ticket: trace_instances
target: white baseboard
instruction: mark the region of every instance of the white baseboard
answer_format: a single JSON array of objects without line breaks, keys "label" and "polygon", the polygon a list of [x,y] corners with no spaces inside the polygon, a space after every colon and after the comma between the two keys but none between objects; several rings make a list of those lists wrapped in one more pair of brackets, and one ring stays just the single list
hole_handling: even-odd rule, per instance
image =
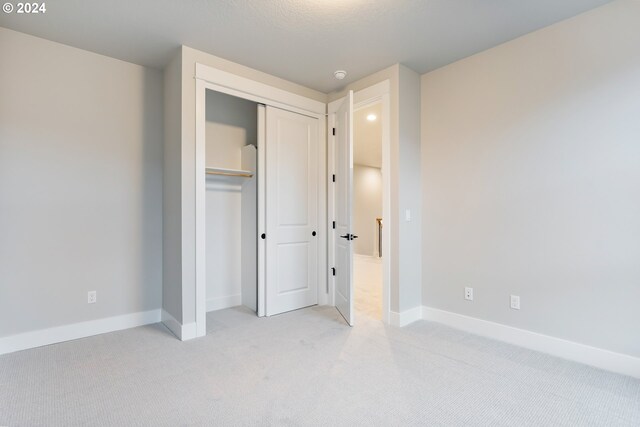
[{"label": "white baseboard", "polygon": [[135,327],[159,322],[161,318],[161,309],[147,311],[82,322],[34,331],[27,332],[0,338],[0,354],[4,354],[27,349],[78,339],[101,334]]},{"label": "white baseboard", "polygon": [[574,342],[489,321],[429,307],[422,306],[422,318],[475,334],[527,348],[569,360],[581,363],[609,371],[638,378],[640,378],[640,358],[635,357]]},{"label": "white baseboard", "polygon": [[197,332],[197,327],[196,322],[193,322],[182,325],[182,335],[181,340],[184,341],[196,338],[198,337]]},{"label": "white baseboard", "polygon": [[161,317],[161,322],[179,339],[181,339],[182,333],[182,326],[173,316],[163,309],[162,308]]},{"label": "white baseboard", "polygon": [[180,324],[174,317],[163,309],[162,308],[161,322],[179,339],[184,341],[196,338],[196,323],[192,322],[184,325]]},{"label": "white baseboard", "polygon": [[400,313],[392,311],[389,312],[389,324],[398,327],[402,327],[421,319],[422,317],[422,307],[419,306],[412,309],[406,310]]},{"label": "white baseboard", "polygon": [[242,304],[241,294],[237,294],[235,295],[227,296],[208,299],[207,302],[206,311],[209,312],[237,306]]}]

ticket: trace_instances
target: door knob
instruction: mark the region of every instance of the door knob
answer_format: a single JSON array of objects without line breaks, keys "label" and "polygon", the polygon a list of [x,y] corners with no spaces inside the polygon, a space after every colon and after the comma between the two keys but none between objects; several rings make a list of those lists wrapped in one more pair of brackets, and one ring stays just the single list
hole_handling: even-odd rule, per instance
[{"label": "door knob", "polygon": [[359,237],[356,235],[351,235],[351,240],[356,239]]},{"label": "door knob", "polygon": [[316,236],[316,231],[313,231],[312,234],[312,236]]},{"label": "door knob", "polygon": [[350,240],[350,236],[351,235],[348,234],[340,236],[342,238],[346,238],[344,239]]},{"label": "door knob", "polygon": [[265,239],[266,238],[266,234],[264,233],[261,234],[261,239]]}]

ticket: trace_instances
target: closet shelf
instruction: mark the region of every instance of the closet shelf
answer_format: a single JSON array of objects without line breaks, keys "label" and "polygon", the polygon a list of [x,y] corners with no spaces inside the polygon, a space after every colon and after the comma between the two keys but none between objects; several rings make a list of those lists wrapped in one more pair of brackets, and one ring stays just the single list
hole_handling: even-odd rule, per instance
[{"label": "closet shelf", "polygon": [[236,169],[231,169],[212,167],[206,167],[205,170],[207,175],[215,175],[226,176],[239,177],[250,178],[255,174],[251,171]]}]

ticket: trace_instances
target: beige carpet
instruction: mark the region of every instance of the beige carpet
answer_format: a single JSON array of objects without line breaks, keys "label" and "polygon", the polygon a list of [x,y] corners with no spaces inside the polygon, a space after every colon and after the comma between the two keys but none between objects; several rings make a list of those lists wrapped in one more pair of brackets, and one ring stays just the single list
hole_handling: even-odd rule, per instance
[{"label": "beige carpet", "polygon": [[208,336],[187,342],[178,341],[160,324],[0,356],[0,426],[80,426],[88,425],[133,426],[223,425],[288,426],[303,425],[328,426],[640,426],[640,380],[617,375],[423,321],[401,329],[386,326],[365,312],[359,312],[356,328],[347,327],[334,308],[314,307],[260,320],[241,307],[208,313]]},{"label": "beige carpet", "polygon": [[382,258],[355,254],[354,257],[354,272],[355,304],[356,313],[360,313],[375,319],[382,319]]}]

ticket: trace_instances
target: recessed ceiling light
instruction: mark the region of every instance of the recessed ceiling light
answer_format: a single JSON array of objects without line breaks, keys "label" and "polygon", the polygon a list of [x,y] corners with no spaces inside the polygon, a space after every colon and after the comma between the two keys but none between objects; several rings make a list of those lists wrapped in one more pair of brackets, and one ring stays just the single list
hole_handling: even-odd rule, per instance
[{"label": "recessed ceiling light", "polygon": [[368,116],[366,117],[368,121],[372,121],[371,122],[376,120],[377,118],[378,117],[374,114],[368,114],[370,115],[366,115]]},{"label": "recessed ceiling light", "polygon": [[334,72],[334,75],[336,79],[341,80],[345,78],[347,74],[347,72],[343,70],[338,70]]}]

